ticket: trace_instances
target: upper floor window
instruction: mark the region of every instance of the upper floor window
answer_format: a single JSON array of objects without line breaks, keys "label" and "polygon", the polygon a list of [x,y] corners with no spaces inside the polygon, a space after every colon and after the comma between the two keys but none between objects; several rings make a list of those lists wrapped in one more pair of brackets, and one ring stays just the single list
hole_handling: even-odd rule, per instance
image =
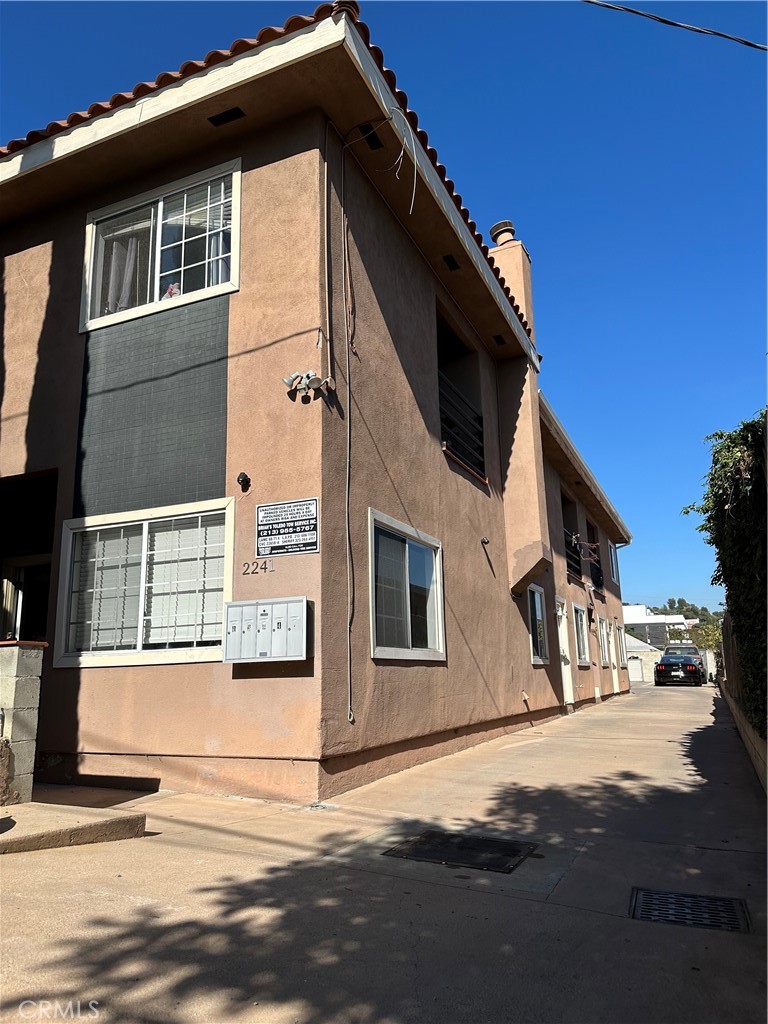
[{"label": "upper floor window", "polygon": [[529,607],[529,626],[531,641],[532,660],[534,664],[547,662],[549,658],[547,630],[545,616],[545,596],[542,588],[532,584],[528,589]]},{"label": "upper floor window", "polygon": [[370,581],[372,658],[416,660],[444,660],[444,637],[441,545],[438,541],[371,508],[369,512],[370,538]]},{"label": "upper floor window", "polygon": [[441,441],[444,452],[473,476],[487,484],[484,450],[484,427],[483,423],[478,353],[470,349],[438,313],[437,324],[438,384],[440,408]]},{"label": "upper floor window", "polygon": [[237,289],[240,162],[233,162],[90,214],[87,227],[86,276],[83,292],[81,329],[90,329],[166,308],[169,301],[178,304]]},{"label": "upper floor window", "polygon": [[610,572],[612,581],[618,584],[619,580],[618,553],[616,545],[612,542],[609,542],[609,552]]}]

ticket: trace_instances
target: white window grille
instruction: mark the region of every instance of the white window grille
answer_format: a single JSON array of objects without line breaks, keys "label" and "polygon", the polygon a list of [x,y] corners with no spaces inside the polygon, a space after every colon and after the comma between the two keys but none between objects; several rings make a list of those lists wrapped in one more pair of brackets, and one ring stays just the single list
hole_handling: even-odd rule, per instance
[{"label": "white window grille", "polygon": [[90,214],[87,229],[88,267],[84,289],[81,329],[89,329],[167,308],[170,301],[179,304],[231,290],[237,286],[237,262],[239,242],[239,162],[233,162]]},{"label": "white window grille", "polygon": [[136,652],[220,646],[222,635],[225,547],[225,512],[219,511],[73,531],[73,555],[68,602],[66,654],[92,654],[126,651]]}]

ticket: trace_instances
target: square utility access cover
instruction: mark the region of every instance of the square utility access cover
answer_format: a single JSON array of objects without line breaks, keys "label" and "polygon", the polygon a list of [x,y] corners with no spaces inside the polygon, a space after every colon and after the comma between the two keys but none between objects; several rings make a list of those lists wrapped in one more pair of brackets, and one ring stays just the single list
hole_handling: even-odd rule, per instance
[{"label": "square utility access cover", "polygon": [[450,866],[505,873],[510,873],[535,849],[535,845],[462,833],[428,830],[383,852],[385,856],[442,864]]}]

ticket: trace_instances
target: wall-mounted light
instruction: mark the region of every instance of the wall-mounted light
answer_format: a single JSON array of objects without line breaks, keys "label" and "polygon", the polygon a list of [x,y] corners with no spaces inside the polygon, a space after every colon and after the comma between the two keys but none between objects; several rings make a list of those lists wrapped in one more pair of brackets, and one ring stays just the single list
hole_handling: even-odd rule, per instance
[{"label": "wall-mounted light", "polygon": [[251,484],[251,478],[244,472],[240,472],[236,479],[237,484],[238,484],[243,492],[245,492],[250,488]]},{"label": "wall-mounted light", "polygon": [[289,392],[294,391],[302,395],[306,395],[311,391],[322,391],[326,393],[329,391],[335,391],[336,387],[335,380],[330,376],[323,379],[313,369],[304,373],[294,373],[288,376],[282,378]]}]

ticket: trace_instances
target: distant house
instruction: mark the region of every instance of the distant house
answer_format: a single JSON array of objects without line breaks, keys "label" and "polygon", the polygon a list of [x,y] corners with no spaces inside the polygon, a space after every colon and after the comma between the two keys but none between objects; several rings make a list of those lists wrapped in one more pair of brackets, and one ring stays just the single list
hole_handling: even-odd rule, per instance
[{"label": "distant house", "polygon": [[654,681],[654,667],[661,657],[660,649],[634,637],[627,629],[626,642],[629,677],[630,683],[649,681]]},{"label": "distant house", "polygon": [[[238,42],[18,140],[1,150],[5,333],[0,496],[5,632],[20,640],[45,638],[38,745],[39,778],[95,780],[252,796],[321,799],[390,772],[629,690],[617,553],[631,534],[540,391],[528,254],[508,221],[491,228],[493,248],[485,243],[351,0],[342,0]],[[593,432],[592,406],[586,403],[583,430]]]},{"label": "distant house", "polygon": [[628,633],[658,649],[663,649],[668,642],[686,640],[690,639],[689,626],[683,615],[660,615],[651,613],[646,605],[625,605],[623,609],[626,628]]}]

